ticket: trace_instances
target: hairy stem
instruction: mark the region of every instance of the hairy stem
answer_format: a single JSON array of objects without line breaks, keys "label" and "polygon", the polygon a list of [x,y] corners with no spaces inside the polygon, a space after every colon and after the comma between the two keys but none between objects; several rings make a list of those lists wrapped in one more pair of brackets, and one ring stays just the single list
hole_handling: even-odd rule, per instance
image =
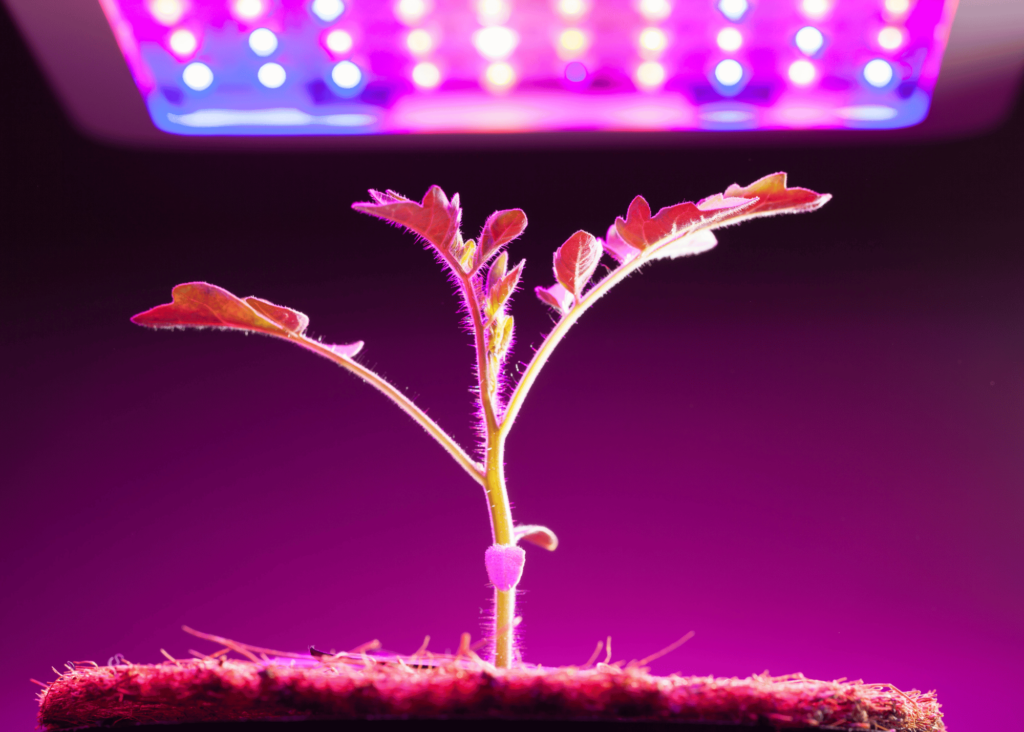
[{"label": "hairy stem", "polygon": [[306,348],[333,361],[351,372],[386,396],[404,412],[423,427],[455,460],[476,482],[486,487],[485,472],[484,467],[472,459],[459,444],[423,411],[397,388],[375,372],[315,341],[304,337],[290,337],[289,339]]},{"label": "hairy stem", "polygon": [[[463,276],[461,280],[464,298],[472,320],[477,358],[478,386],[485,438],[484,486],[488,503],[494,544],[514,545],[513,523],[504,475],[504,443],[496,416],[495,404],[492,399],[491,380],[498,375],[489,373],[488,367],[484,327],[476,289],[471,279]],[[495,637],[494,664],[500,668],[509,668],[513,659],[515,588],[507,591],[495,590],[495,610],[494,629]]]},{"label": "hairy stem", "polygon": [[573,306],[571,310],[560,319],[538,348],[510,397],[500,426],[499,441],[503,444],[515,420],[530,389],[554,350],[582,314],[615,285],[648,260],[641,254],[612,271]]}]

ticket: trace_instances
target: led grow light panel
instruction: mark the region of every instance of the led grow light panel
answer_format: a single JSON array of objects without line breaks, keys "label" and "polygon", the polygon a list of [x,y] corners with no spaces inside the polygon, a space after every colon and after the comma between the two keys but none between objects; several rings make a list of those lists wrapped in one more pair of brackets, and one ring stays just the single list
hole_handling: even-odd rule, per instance
[{"label": "led grow light panel", "polygon": [[99,0],[156,126],[167,132],[193,135],[342,134],[596,130],[649,130],[831,128],[892,128],[912,125],[925,119],[956,3],[949,0],[391,0]]}]

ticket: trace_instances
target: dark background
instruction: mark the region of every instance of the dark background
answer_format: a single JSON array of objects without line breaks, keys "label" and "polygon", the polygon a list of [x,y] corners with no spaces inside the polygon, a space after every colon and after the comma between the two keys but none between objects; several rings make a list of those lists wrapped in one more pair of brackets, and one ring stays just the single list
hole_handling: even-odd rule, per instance
[{"label": "dark background", "polygon": [[174,283],[201,279],[307,312],[313,333],[333,342],[368,341],[362,359],[402,386],[464,443],[472,442],[470,350],[447,279],[410,236],[349,210],[370,186],[420,196],[432,182],[462,194],[469,236],[494,208],[523,207],[531,226],[510,253],[530,260],[515,311],[519,337],[515,361],[525,361],[552,321],[530,290],[550,283],[550,252],[578,227],[600,234],[638,192],[657,207],[700,197],[784,168],[792,183],[834,193],[835,199],[815,215],[763,220],[721,232],[719,248],[695,259],[661,263],[632,278],[584,318],[542,375],[510,439],[508,475],[518,521],[551,525],[564,542],[553,555],[529,546],[521,608],[525,659],[544,664],[582,663],[609,633],[615,659],[641,658],[694,629],[697,637],[653,666],[660,673],[746,675],[766,670],[938,690],[952,730],[1019,730],[1024,648],[1024,254],[1020,212],[1024,206],[1024,108],[991,134],[950,142],[803,146],[791,135],[784,146],[334,153],[168,153],[119,149],[88,141],[71,128],[6,15],[0,15],[3,328],[0,727],[28,731],[34,726],[33,678],[49,681],[66,660],[105,660],[118,652],[139,663],[211,648],[179,631],[182,624],[273,648],[347,648],[376,636],[390,649],[411,653],[429,633],[435,650],[455,647],[462,630],[478,636],[488,599],[482,555],[490,537],[482,494],[440,449],[384,399],[329,363],[269,339],[217,333],[152,333],[129,324],[130,315],[167,300]]}]

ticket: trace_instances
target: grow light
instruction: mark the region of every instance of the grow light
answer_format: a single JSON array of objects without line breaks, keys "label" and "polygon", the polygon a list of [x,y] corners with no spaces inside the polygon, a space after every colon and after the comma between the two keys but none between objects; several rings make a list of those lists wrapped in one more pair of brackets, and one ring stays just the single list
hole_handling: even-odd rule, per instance
[{"label": "grow light", "polygon": [[955,7],[955,0],[647,0],[99,0],[156,126],[167,132],[195,135],[335,134],[590,130],[649,130],[820,128],[892,128],[912,125],[925,119]]}]

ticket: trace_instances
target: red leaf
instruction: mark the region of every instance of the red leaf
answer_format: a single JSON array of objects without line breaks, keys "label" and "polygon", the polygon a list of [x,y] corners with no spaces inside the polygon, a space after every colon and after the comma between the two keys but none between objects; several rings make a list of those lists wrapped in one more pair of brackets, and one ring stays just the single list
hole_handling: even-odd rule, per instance
[{"label": "red leaf", "polygon": [[519,209],[512,209],[494,212],[487,220],[478,239],[478,244],[481,254],[481,261],[486,261],[492,253],[502,246],[510,242],[522,234],[527,225],[527,219],[524,212]]},{"label": "red leaf", "polygon": [[558,539],[554,532],[546,527],[538,525],[521,525],[514,528],[514,535],[517,542],[524,540],[554,552],[558,545]]},{"label": "red leaf", "polygon": [[591,234],[582,230],[573,234],[554,254],[554,272],[556,280],[578,301],[584,289],[596,270],[602,253],[602,244]]},{"label": "red leaf", "polygon": [[[131,322],[153,328],[210,327],[258,332],[291,340],[308,340],[304,335],[309,321],[307,316],[300,312],[283,307],[255,297],[239,298],[222,288],[204,282],[196,282],[178,285],[172,289],[172,303],[157,306],[133,317]],[[330,345],[326,347],[338,354],[349,357],[356,355],[362,346],[362,341],[351,344]]]},{"label": "red leaf", "polygon": [[625,243],[637,249],[642,250],[661,245],[687,235],[700,226],[706,226],[724,217],[732,210],[739,207],[752,205],[751,201],[740,198],[726,199],[719,197],[704,207],[704,200],[699,204],[686,202],[663,208],[652,218],[650,206],[642,196],[636,196],[629,206],[626,219],[618,217],[615,223],[616,231]]},{"label": "red leaf", "polygon": [[639,254],[639,250],[629,245],[619,235],[614,223],[608,229],[606,236],[604,249],[608,254],[620,264],[622,264],[629,261]]},{"label": "red leaf", "polygon": [[462,215],[457,193],[450,202],[440,187],[431,185],[419,204],[392,191],[384,193],[373,190],[369,190],[374,203],[366,202],[352,204],[355,210],[401,225],[418,234],[446,254],[459,228]]},{"label": "red leaf", "polygon": [[565,315],[573,305],[574,300],[573,295],[566,290],[563,286],[557,283],[547,288],[541,287],[535,287],[535,292],[538,298],[558,311],[561,315]]},{"label": "red leaf", "polygon": [[786,188],[787,175],[784,171],[763,177],[746,187],[741,187],[736,184],[729,186],[724,193],[704,200],[710,203],[712,199],[725,200],[730,197],[757,198],[757,202],[752,206],[736,212],[737,217],[729,216],[724,219],[730,222],[736,219],[742,219],[786,213],[808,212],[818,209],[831,199],[831,194],[821,194],[811,190],[797,187]]}]

